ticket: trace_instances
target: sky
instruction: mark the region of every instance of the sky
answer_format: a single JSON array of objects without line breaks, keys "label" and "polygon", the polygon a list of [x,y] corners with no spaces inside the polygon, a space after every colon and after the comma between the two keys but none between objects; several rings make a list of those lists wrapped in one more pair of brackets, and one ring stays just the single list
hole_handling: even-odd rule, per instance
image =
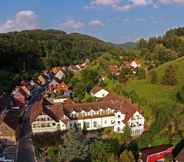
[{"label": "sky", "polygon": [[74,32],[78,32],[94,36],[106,41],[116,43],[122,43],[132,41],[136,41],[141,38],[148,38],[154,36],[162,35],[166,31],[171,28],[182,26],[184,26],[184,0],[0,0],[1,3],[0,8],[0,33],[4,33],[14,31],[37,29],[58,29],[69,33]]}]

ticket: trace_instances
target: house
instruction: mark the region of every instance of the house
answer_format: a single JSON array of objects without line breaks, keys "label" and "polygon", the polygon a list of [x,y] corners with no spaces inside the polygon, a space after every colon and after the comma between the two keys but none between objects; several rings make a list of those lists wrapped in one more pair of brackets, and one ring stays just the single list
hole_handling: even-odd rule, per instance
[{"label": "house", "polygon": [[140,68],[141,67],[141,63],[137,60],[133,60],[130,64],[130,67],[134,69]]},{"label": "house", "polygon": [[90,94],[95,97],[97,98],[101,98],[105,97],[110,93],[108,91],[98,86],[96,86],[91,90]]},{"label": "house", "polygon": [[63,82],[58,82],[58,81],[54,79],[55,80],[52,80],[49,84],[49,88],[47,89],[51,92],[58,92],[63,93],[64,98],[65,97],[69,97],[72,92],[71,91],[69,88],[70,87]]},{"label": "house", "polygon": [[70,65],[68,68],[69,71],[73,72],[77,72],[81,70],[80,66],[78,65]]},{"label": "house", "polygon": [[13,129],[8,126],[5,122],[1,121],[0,122],[0,140],[5,139],[5,140],[9,140],[15,142],[16,141],[15,132]]},{"label": "house", "polygon": [[118,66],[118,65],[111,64],[113,65],[108,65],[108,68],[111,73],[111,74],[116,76],[120,75],[120,70]]},{"label": "house", "polygon": [[55,74],[55,78],[60,79],[58,80],[62,80],[63,79],[65,75],[63,71],[61,70],[59,71]]},{"label": "house", "polygon": [[150,147],[142,149],[140,155],[140,160],[143,162],[164,162],[164,159],[169,156],[171,156],[174,149],[175,148],[171,145],[160,145],[158,146]]},{"label": "house", "polygon": [[62,67],[59,66],[51,68],[50,72],[54,73],[52,74],[56,74],[60,71],[62,71],[64,73],[66,71],[65,67]]},{"label": "house", "polygon": [[16,87],[14,91],[13,90],[12,95],[15,101],[15,104],[21,106],[25,104],[27,95],[26,96],[26,92],[23,90],[25,89],[23,89],[19,86],[17,87]]},{"label": "house", "polygon": [[0,162],[14,162],[16,158],[16,146],[14,142],[7,140],[0,140]]},{"label": "house", "polygon": [[130,128],[132,136],[136,136],[141,135],[144,131],[144,121],[145,123],[144,117],[139,109],[137,105],[135,105],[128,99],[124,97],[116,96],[110,94],[100,100],[95,102],[85,103],[80,103],[70,102],[67,100],[62,103],[52,104],[47,103],[44,107],[38,104],[34,106],[31,117],[32,121],[32,126],[34,134],[35,133],[52,132],[59,130],[61,131],[65,130],[70,129],[76,126],[81,129],[94,130],[111,127],[114,131],[119,133],[123,133],[126,124]]},{"label": "house", "polygon": [[36,79],[36,82],[41,85],[47,84],[45,83],[47,82],[45,77],[43,75],[39,75]]},{"label": "house", "polygon": [[33,105],[32,110],[30,117],[30,118],[32,125],[32,129],[33,133],[38,133],[55,132],[60,130],[62,131],[66,130],[68,126],[67,127],[68,121],[67,123],[68,118],[63,112],[62,106],[61,104],[57,105],[58,104],[52,105],[48,105],[44,107],[43,108],[42,101],[43,100],[40,100]]}]

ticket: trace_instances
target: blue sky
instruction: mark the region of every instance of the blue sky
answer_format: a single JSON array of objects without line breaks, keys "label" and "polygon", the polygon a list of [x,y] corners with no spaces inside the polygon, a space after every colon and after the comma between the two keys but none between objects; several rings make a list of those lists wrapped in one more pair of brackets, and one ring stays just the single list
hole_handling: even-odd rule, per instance
[{"label": "blue sky", "polygon": [[2,33],[17,30],[15,31],[25,30],[23,29],[48,28],[60,29],[69,32],[78,32],[88,34],[110,42],[119,43],[130,41],[135,41],[142,37],[147,38],[151,36],[163,34],[167,29],[180,26],[184,26],[184,0],[1,0],[0,11],[0,32]]}]

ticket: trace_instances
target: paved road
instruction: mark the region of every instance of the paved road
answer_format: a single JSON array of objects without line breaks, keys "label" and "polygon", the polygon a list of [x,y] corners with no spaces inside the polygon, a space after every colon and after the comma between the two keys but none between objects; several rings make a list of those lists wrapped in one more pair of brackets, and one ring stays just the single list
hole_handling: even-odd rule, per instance
[{"label": "paved road", "polygon": [[31,123],[30,122],[30,118],[29,118],[31,111],[33,103],[39,100],[43,94],[47,89],[49,83],[47,83],[47,84],[40,87],[37,90],[33,91],[31,96],[26,107],[24,112],[23,113],[21,120],[22,120],[20,123],[16,132],[17,132],[17,149],[16,158],[16,162],[36,162],[35,155],[34,147],[32,141],[31,137],[32,133]]},{"label": "paved road", "polygon": [[24,113],[24,118],[17,131],[17,147],[16,162],[36,162],[34,148],[31,137],[32,130],[31,129],[31,125],[29,119],[28,113],[26,113],[25,115]]}]

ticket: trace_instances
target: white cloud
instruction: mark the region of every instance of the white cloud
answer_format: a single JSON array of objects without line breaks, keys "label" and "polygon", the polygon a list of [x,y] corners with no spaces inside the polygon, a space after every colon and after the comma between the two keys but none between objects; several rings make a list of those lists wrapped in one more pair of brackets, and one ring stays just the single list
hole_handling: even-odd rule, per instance
[{"label": "white cloud", "polygon": [[92,27],[97,27],[97,28],[105,26],[104,25],[104,23],[102,21],[98,20],[93,20],[88,23],[88,25]]},{"label": "white cloud", "polygon": [[184,4],[184,0],[159,0],[158,2],[162,4],[174,4],[172,3],[179,4]]},{"label": "white cloud", "polygon": [[143,6],[148,5],[150,0],[128,0],[128,2],[125,2],[124,0],[124,2],[120,0],[92,0],[89,6],[87,7],[89,8],[97,6],[109,6],[116,10],[121,11],[127,11],[137,6]]},{"label": "white cloud", "polygon": [[85,23],[81,21],[72,20],[69,20],[65,21],[65,22],[61,24],[61,28],[65,29],[66,30],[78,30],[84,27],[85,25]]},{"label": "white cloud", "polygon": [[129,1],[123,0],[91,0],[91,3],[87,6],[84,8],[89,9],[99,6],[107,6],[111,7],[116,10],[119,11],[128,11],[132,9],[137,7],[146,6],[150,5],[154,7],[158,7],[159,5],[176,4],[184,4],[184,0],[127,0]]},{"label": "white cloud", "polygon": [[95,0],[91,2],[91,5],[108,5],[106,6],[111,5],[116,5],[120,3],[120,0]]},{"label": "white cloud", "polygon": [[29,30],[37,28],[38,16],[31,10],[24,10],[17,12],[16,16],[12,19],[7,20],[5,23],[1,24],[0,25],[0,32],[3,33],[7,32],[14,31]]}]

